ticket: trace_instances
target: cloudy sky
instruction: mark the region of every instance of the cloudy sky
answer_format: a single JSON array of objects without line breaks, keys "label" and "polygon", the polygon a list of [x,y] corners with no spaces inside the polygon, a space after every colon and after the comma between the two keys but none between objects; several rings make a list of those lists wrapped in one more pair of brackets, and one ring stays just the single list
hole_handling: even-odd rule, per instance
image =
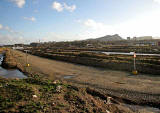
[{"label": "cloudy sky", "polygon": [[132,37],[135,36],[151,36],[151,35],[155,37],[160,36],[160,0],[0,0],[0,44],[26,43],[39,40],[44,41],[63,41],[78,40],[90,38],[95,38],[106,35],[118,34],[124,38],[128,36]]}]

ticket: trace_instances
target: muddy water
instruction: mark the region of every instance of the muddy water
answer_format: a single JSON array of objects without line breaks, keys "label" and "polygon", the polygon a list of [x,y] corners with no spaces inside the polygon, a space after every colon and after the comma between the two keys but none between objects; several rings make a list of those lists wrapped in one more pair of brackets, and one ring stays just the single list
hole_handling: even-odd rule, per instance
[{"label": "muddy water", "polygon": [[[133,55],[135,53],[133,52],[128,53],[122,52],[111,52],[97,51],[86,51],[88,52],[101,53],[108,55]],[[150,54],[140,53],[136,53],[137,56],[160,56],[160,54]]]},{"label": "muddy water", "polygon": [[129,108],[134,112],[139,113],[160,113],[160,109],[147,106],[131,105],[127,104],[121,104]]},{"label": "muddy water", "polygon": [[76,77],[73,75],[66,75],[62,78],[66,79],[70,79]]},{"label": "muddy water", "polygon": [[[133,55],[133,52],[128,53],[118,52],[101,52],[108,55],[110,54],[117,55],[115,54],[120,55]],[[136,55],[141,56],[160,56],[160,54],[146,54],[140,53],[136,53]]]},{"label": "muddy water", "polygon": [[0,54],[0,75],[1,77],[10,78],[18,78],[22,79],[23,78],[27,78],[27,76],[26,76],[21,72],[17,69],[8,69],[10,70],[2,68],[1,65],[3,61],[3,56],[4,55]]}]

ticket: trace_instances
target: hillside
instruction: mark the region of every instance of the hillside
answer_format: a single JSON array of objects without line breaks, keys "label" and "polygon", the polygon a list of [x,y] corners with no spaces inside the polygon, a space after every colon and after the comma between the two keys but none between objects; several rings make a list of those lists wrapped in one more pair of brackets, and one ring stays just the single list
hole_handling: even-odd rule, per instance
[{"label": "hillside", "polygon": [[115,41],[122,40],[124,39],[117,34],[114,35],[107,35],[99,38],[93,39],[89,39],[87,40],[91,40],[104,41]]}]

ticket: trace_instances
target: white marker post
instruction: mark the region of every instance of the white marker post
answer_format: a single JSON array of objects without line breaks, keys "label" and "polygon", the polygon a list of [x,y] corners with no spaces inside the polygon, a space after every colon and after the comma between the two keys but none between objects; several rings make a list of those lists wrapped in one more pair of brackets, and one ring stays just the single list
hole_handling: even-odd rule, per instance
[{"label": "white marker post", "polygon": [[139,74],[138,73],[138,71],[136,69],[136,53],[134,51],[134,57],[133,55],[134,59],[134,70],[131,72],[135,75]]},{"label": "white marker post", "polygon": [[28,53],[27,55],[28,51],[29,50],[25,50],[26,54],[26,67],[29,67],[28,60]]},{"label": "white marker post", "polygon": [[134,53],[134,70],[136,70],[136,53]]}]

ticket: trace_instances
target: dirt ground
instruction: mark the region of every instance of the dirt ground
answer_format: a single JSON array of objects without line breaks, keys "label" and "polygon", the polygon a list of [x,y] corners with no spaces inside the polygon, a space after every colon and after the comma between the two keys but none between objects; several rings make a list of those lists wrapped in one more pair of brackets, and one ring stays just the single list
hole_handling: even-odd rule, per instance
[{"label": "dirt ground", "polygon": [[[28,55],[28,62],[30,65],[31,70],[38,71],[36,72],[42,73],[49,77],[49,79],[61,78],[78,85],[85,86],[89,86],[105,91],[109,94],[116,96],[122,97],[133,100],[138,101],[143,100],[151,102],[156,101],[158,102],[160,99],[160,86],[159,88],[160,80],[160,76],[156,76],[140,74],[136,76],[131,74],[127,72],[108,70],[106,70],[98,68],[90,67],[69,63],[53,60],[42,58],[36,56],[30,55]],[[19,51],[13,51],[15,56],[18,59],[22,62],[26,61],[26,54]],[[67,77],[71,77],[72,78],[67,78]],[[67,79],[64,78],[66,77]]]}]

